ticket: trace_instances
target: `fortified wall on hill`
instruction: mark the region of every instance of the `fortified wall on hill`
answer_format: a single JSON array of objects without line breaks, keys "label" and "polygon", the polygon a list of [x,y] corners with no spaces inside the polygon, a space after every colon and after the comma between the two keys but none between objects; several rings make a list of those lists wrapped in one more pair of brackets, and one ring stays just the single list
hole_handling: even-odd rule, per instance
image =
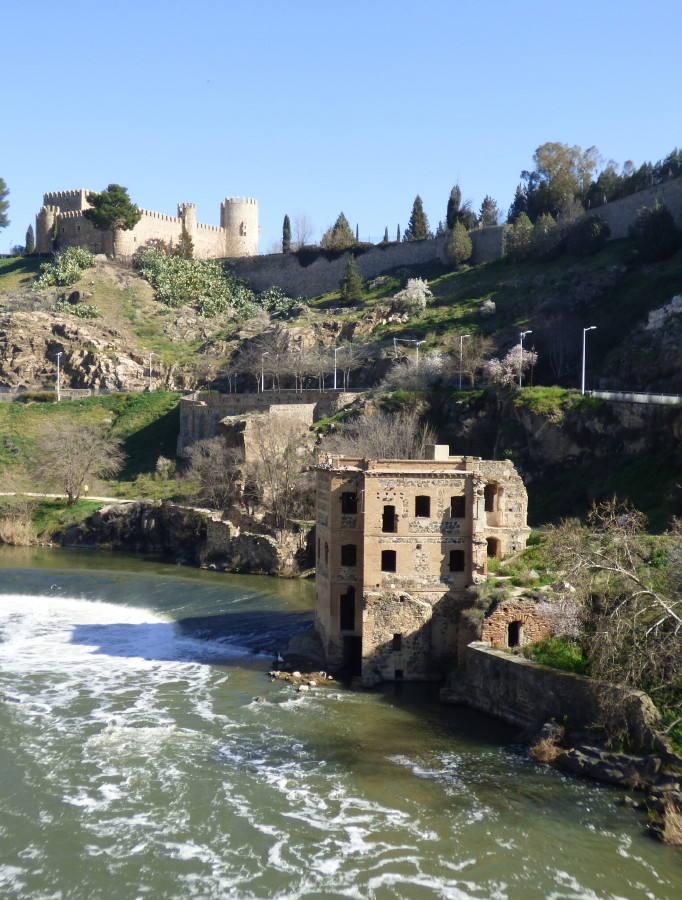
[{"label": "fortified wall on hill", "polygon": [[83,213],[90,205],[86,197],[93,191],[78,189],[47,193],[43,197],[43,205],[36,218],[36,244],[38,253],[47,254],[59,247],[78,246],[92,251],[122,258],[131,257],[139,248],[151,242],[162,241],[171,247],[179,241],[184,227],[193,242],[195,256],[202,259],[215,258],[248,257],[257,255],[259,239],[258,204],[254,198],[227,198],[220,204],[220,226],[198,223],[195,203],[182,203],[178,205],[178,216],[172,216],[141,208],[142,218],[132,230],[117,232],[113,240],[110,232],[96,229]]}]

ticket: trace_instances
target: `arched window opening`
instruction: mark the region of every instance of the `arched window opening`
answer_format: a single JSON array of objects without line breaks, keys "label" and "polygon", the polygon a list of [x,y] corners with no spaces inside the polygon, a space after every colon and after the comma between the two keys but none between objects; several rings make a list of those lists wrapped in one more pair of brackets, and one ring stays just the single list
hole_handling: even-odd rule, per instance
[{"label": "arched window opening", "polygon": [[492,537],[486,538],[487,548],[487,556],[490,558],[495,558],[499,557],[499,539]]},{"label": "arched window opening", "polygon": [[522,623],[519,621],[513,621],[508,624],[507,633],[507,641],[508,647],[516,647],[521,644],[522,632]]}]

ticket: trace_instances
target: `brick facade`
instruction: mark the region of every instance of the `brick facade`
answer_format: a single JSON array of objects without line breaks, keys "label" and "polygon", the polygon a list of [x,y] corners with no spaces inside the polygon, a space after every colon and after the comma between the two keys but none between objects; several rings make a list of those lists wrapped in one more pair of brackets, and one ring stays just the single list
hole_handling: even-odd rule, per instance
[{"label": "brick facade", "polygon": [[486,580],[488,556],[503,556],[525,547],[529,530],[526,524],[527,496],[523,483],[510,461],[486,461],[472,457],[450,457],[447,447],[433,446],[428,460],[372,460],[331,456],[317,466],[317,584],[316,625],[330,666],[351,668],[368,684],[381,680],[418,680],[435,678],[455,662],[457,651],[457,611],[468,587]]}]

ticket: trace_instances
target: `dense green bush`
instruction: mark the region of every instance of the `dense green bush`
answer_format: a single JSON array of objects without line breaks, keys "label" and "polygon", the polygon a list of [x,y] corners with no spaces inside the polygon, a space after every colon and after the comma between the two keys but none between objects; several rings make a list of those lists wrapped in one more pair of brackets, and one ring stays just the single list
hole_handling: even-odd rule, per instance
[{"label": "dense green bush", "polygon": [[667,206],[657,202],[654,206],[641,209],[631,229],[631,235],[634,239],[641,258],[647,261],[656,261],[668,258],[681,246],[681,235]]},{"label": "dense green bush", "polygon": [[563,238],[562,230],[550,213],[542,213],[534,223],[531,239],[530,254],[533,258],[546,261],[552,260],[559,256],[562,250]]},{"label": "dense green bush", "polygon": [[92,319],[99,318],[102,314],[96,305],[83,303],[73,304],[69,303],[68,300],[60,299],[55,304],[53,308],[55,312],[72,315],[82,319]]},{"label": "dense green bush", "polygon": [[448,260],[458,266],[471,258],[473,249],[471,238],[463,222],[457,221],[454,226],[449,232],[445,244],[445,250]]},{"label": "dense green bush", "polygon": [[70,247],[55,254],[51,261],[42,264],[39,276],[34,283],[34,287],[38,289],[53,286],[68,286],[77,282],[80,278],[83,271],[94,264],[94,256],[87,249],[76,247]]},{"label": "dense green bush", "polygon": [[256,298],[256,302],[259,307],[270,313],[287,316],[299,311],[304,307],[306,302],[304,298],[290,298],[279,286],[273,286],[258,294]]},{"label": "dense green bush", "polygon": [[552,637],[534,644],[526,645],[523,649],[523,653],[526,657],[549,667],[580,674],[586,674],[589,665],[581,647],[576,641],[567,638],[557,637]]},{"label": "dense green bush", "polygon": [[579,219],[566,230],[566,248],[568,252],[580,256],[587,256],[595,253],[602,249],[610,237],[611,231],[607,223],[597,215],[590,215]]},{"label": "dense green bush", "polygon": [[218,261],[187,259],[180,256],[169,255],[158,249],[145,249],[137,253],[134,262],[136,267],[154,289],[157,299],[171,307],[192,306],[201,314],[208,317],[229,313],[235,313],[244,316],[252,315],[257,308],[254,294]]}]

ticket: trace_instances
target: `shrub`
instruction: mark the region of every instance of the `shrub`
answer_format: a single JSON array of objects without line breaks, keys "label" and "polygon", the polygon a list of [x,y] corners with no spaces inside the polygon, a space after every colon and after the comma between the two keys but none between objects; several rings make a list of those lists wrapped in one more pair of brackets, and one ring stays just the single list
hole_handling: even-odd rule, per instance
[{"label": "shrub", "polygon": [[522,651],[526,657],[549,667],[580,674],[586,673],[588,668],[588,662],[584,655],[581,647],[575,640],[559,637],[552,637],[545,640],[525,646]]},{"label": "shrub", "polygon": [[80,278],[83,271],[94,264],[94,256],[87,249],[76,247],[70,247],[55,254],[52,260],[42,264],[40,273],[33,286],[38,289],[53,286],[67,286],[76,283]]},{"label": "shrub", "polygon": [[559,755],[563,752],[557,745],[555,741],[550,738],[542,738],[530,747],[530,755],[538,762],[544,764],[548,764],[556,760]]},{"label": "shrub", "polygon": [[610,228],[604,220],[596,215],[591,215],[579,219],[566,230],[566,248],[570,253],[580,256],[586,256],[594,254],[604,247],[611,234]]},{"label": "shrub", "polygon": [[348,258],[344,275],[340,283],[341,299],[347,303],[355,303],[362,300],[363,292],[363,284],[360,271],[354,256],[351,254]]},{"label": "shrub", "polygon": [[259,307],[271,314],[290,315],[301,310],[307,304],[303,297],[291,298],[279,286],[274,286],[259,293],[256,298],[256,302]]},{"label": "shrub", "polygon": [[521,261],[527,258],[530,254],[533,231],[533,226],[529,218],[525,213],[521,213],[513,224],[507,230],[505,243],[506,255],[514,262]]},{"label": "shrub", "polygon": [[101,313],[97,305],[81,303],[73,305],[64,299],[60,299],[54,305],[53,310],[59,313],[72,315],[82,319],[94,319],[100,317]]},{"label": "shrub", "polygon": [[680,246],[680,233],[668,208],[658,201],[654,206],[646,208],[640,210],[630,232],[635,241],[637,249],[642,259],[648,261],[654,261],[666,259],[674,253]]},{"label": "shrub", "polygon": [[394,295],[393,299],[393,303],[396,308],[407,312],[413,314],[422,312],[426,307],[428,300],[432,297],[432,293],[425,279],[417,278],[410,278],[403,289]]},{"label": "shrub", "polygon": [[211,260],[186,259],[180,256],[168,255],[157,249],[150,248],[139,251],[133,262],[142,275],[153,287],[158,300],[171,307],[191,305],[203,316],[210,317],[228,313],[237,313],[243,316],[253,315],[257,308],[254,294],[218,262]]},{"label": "shrub", "polygon": [[449,233],[445,245],[445,252],[449,261],[456,265],[459,265],[471,258],[473,248],[471,239],[463,222],[457,221]]}]

